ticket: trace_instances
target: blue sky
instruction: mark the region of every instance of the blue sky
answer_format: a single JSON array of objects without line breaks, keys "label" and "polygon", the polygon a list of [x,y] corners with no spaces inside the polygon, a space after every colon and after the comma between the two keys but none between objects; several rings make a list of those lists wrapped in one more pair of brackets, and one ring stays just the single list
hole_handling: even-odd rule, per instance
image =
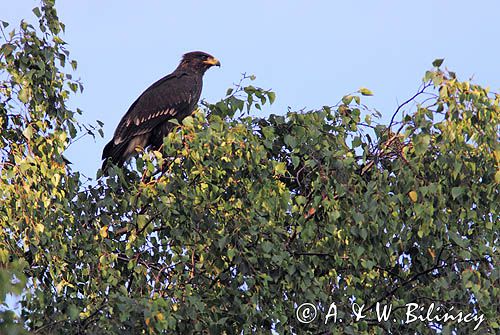
[{"label": "blue sky", "polygon": [[[182,54],[194,50],[205,50],[220,59],[222,67],[209,70],[205,76],[202,98],[214,102],[222,98],[228,88],[240,80],[242,73],[257,75],[254,85],[275,90],[277,97],[275,104],[259,115],[282,114],[288,110],[311,109],[334,104],[345,94],[352,92],[363,86],[371,89],[376,94],[364,100],[370,107],[378,109],[387,121],[399,103],[416,92],[423,75],[435,58],[445,58],[444,65],[458,74],[460,79],[470,79],[498,91],[500,87],[500,46],[499,1],[367,1],[170,1],[119,1],[60,1],[56,2],[60,17],[66,25],[65,39],[72,56],[80,64],[75,77],[81,78],[85,88],[84,93],[71,98],[70,105],[83,109],[82,123],[93,123],[97,119],[104,122],[105,138],[94,141],[91,137],[84,138],[70,147],[66,156],[74,163],[73,168],[93,178],[101,163],[100,158],[103,147],[111,137],[119,120],[139,94],[153,82],[172,71],[177,65]],[[3,0],[0,5],[0,19],[16,25],[22,17],[36,23],[31,10],[39,2],[25,0],[9,1]]]}]

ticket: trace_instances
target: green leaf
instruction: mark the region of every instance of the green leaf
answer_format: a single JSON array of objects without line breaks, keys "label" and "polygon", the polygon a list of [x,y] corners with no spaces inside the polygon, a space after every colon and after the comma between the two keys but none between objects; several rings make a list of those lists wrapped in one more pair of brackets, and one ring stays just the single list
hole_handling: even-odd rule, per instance
[{"label": "green leaf", "polygon": [[432,63],[433,66],[436,67],[440,67],[444,61],[444,59],[435,59]]},{"label": "green leaf", "polygon": [[230,261],[232,261],[236,253],[236,250],[234,248],[230,248],[229,250],[228,248],[227,255]]},{"label": "green leaf", "polygon": [[273,248],[273,244],[268,241],[264,241],[261,246],[263,251],[266,253],[269,253]]},{"label": "green leaf", "polygon": [[463,248],[467,247],[468,243],[468,242],[455,232],[450,231],[449,234],[450,237],[452,241],[456,243],[459,246]]},{"label": "green leaf", "polygon": [[347,95],[342,98],[342,103],[346,105],[349,105],[352,101],[354,97],[355,96],[349,95]]},{"label": "green leaf", "polygon": [[296,147],[297,143],[295,137],[292,136],[287,134],[286,136],[285,134],[284,140],[285,144],[291,147],[292,149]]},{"label": "green leaf", "polygon": [[372,121],[372,116],[369,114],[368,113],[365,117],[365,122],[367,125],[371,125]]},{"label": "green leaf", "polygon": [[167,121],[175,125],[180,126],[180,124],[178,120],[174,118],[170,119]]},{"label": "green leaf", "polygon": [[376,264],[376,263],[370,260],[363,260],[361,263],[363,267],[367,269],[367,270],[371,270]]},{"label": "green leaf", "polygon": [[460,196],[463,192],[464,191],[463,187],[453,187],[451,191],[452,196],[453,200],[454,200]]},{"label": "green leaf", "polygon": [[29,98],[29,94],[27,89],[22,88],[19,92],[18,95],[19,100],[23,103],[27,103]]},{"label": "green leaf", "polygon": [[34,9],[32,10],[35,15],[39,18],[40,18],[42,14],[41,13],[39,8],[38,7],[34,7],[36,8],[32,8]]},{"label": "green leaf", "polygon": [[276,94],[275,93],[270,91],[269,93],[268,91],[268,97],[271,105],[272,104],[273,104],[276,98]]}]

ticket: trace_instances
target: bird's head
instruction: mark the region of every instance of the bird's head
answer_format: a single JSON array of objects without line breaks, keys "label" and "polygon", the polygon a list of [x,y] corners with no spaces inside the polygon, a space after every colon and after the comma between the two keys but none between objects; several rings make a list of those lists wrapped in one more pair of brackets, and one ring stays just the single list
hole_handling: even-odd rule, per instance
[{"label": "bird's head", "polygon": [[215,65],[216,66],[220,66],[220,62],[214,57],[204,52],[199,51],[195,51],[184,54],[180,64],[179,63],[179,68],[187,70],[191,70],[197,72],[203,73],[211,67]]}]

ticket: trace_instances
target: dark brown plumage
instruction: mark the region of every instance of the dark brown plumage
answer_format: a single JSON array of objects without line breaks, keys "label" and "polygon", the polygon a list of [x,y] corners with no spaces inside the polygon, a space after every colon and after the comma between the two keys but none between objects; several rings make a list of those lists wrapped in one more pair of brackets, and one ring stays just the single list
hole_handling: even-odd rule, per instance
[{"label": "dark brown plumage", "polygon": [[176,119],[180,122],[192,113],[196,107],[202,91],[202,78],[206,70],[215,65],[220,66],[219,61],[207,53],[196,51],[186,53],[175,71],[159,80],[146,89],[130,107],[119,123],[112,139],[104,148],[102,156],[103,162],[102,169],[106,170],[109,161],[121,166],[131,156],[136,152],[136,148],[145,148],[149,146],[158,150],[163,143],[163,139],[175,125],[168,120]]}]

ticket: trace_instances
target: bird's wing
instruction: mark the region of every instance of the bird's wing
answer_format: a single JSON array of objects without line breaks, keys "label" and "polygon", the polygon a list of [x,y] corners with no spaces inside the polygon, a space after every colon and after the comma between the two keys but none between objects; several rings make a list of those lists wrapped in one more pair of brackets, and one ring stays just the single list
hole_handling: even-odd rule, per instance
[{"label": "bird's wing", "polygon": [[118,125],[114,135],[113,142],[117,145],[136,136],[150,132],[157,126],[171,119],[176,118],[180,120],[191,113],[191,109],[197,104],[201,91],[201,78],[199,79],[194,75],[187,73],[175,73],[175,72],[159,80],[146,89],[131,106]]}]

